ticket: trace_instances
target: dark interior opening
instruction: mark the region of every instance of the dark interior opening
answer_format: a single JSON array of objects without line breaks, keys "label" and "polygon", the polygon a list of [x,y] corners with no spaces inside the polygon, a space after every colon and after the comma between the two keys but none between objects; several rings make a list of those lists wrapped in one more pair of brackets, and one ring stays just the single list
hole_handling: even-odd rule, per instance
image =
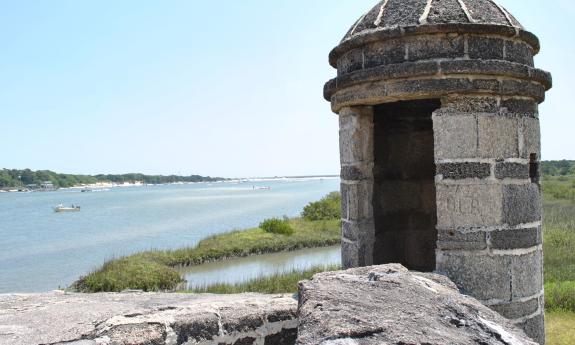
[{"label": "dark interior opening", "polygon": [[529,173],[532,183],[539,183],[540,181],[540,168],[538,160],[538,155],[534,153],[533,152],[530,156]]},{"label": "dark interior opening", "polygon": [[440,99],[404,101],[376,106],[374,114],[374,148],[375,152],[374,181],[374,196],[373,200],[376,236],[374,251],[374,264],[399,263],[410,269],[427,272],[435,270],[436,264],[435,253],[437,238],[437,222],[435,180],[436,170],[434,158],[434,139],[432,113],[441,106]]}]

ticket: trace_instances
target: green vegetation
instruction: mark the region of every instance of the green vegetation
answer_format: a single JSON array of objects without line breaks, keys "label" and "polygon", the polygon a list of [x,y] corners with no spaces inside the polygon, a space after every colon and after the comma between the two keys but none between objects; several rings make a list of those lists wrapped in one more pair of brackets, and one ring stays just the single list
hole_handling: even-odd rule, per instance
[{"label": "green vegetation", "polygon": [[325,197],[319,201],[308,204],[304,209],[302,213],[302,217],[307,220],[312,221],[341,219],[341,194],[338,192],[332,192]]},{"label": "green vegetation", "polygon": [[560,200],[555,193],[555,185],[549,192],[549,187],[544,182],[544,195],[546,200],[544,204],[544,240],[545,262],[545,287],[546,307],[548,311],[553,311],[562,310],[575,312],[575,201],[569,197],[569,194],[564,194],[565,198]]},{"label": "green vegetation", "polygon": [[546,312],[546,325],[547,345],[571,345],[575,344],[575,312],[560,311],[555,312]]},{"label": "green vegetation", "polygon": [[546,201],[564,201],[575,202],[575,176],[561,176],[557,177],[549,176],[545,176],[542,181],[543,190]]},{"label": "green vegetation", "polygon": [[0,188],[14,188],[34,184],[39,185],[45,182],[50,181],[56,188],[63,188],[86,184],[92,184],[100,182],[104,182],[119,183],[141,181],[147,184],[157,184],[181,182],[212,182],[225,180],[222,178],[205,177],[197,175],[187,176],[168,176],[135,174],[113,175],[97,175],[93,176],[85,175],[60,174],[50,171],[33,171],[29,169],[20,170],[12,169],[2,169],[0,172]]},{"label": "green vegetation", "polygon": [[81,175],[58,174],[50,171],[31,171],[30,169],[18,170],[13,169],[11,170],[4,169],[0,171],[0,188],[13,187],[15,188],[33,184],[39,185],[48,181],[52,182],[55,187],[71,187],[80,184],[89,184],[99,182],[96,178],[91,176]]},{"label": "green vegetation", "polygon": [[321,272],[339,270],[340,266],[319,266],[303,271],[294,270],[286,273],[280,273],[270,276],[262,276],[244,283],[236,284],[217,284],[209,285],[193,289],[185,292],[198,293],[231,294],[249,292],[256,292],[268,294],[285,293],[293,293],[297,292],[298,284],[299,281],[309,279],[314,275]]},{"label": "green vegetation", "polygon": [[575,161],[561,160],[563,161],[545,161],[541,163],[541,168],[543,176],[558,176],[575,175]]},{"label": "green vegetation", "polygon": [[263,221],[259,226],[259,228],[269,233],[273,234],[292,235],[294,232],[294,230],[290,224],[289,220],[286,216],[284,219],[274,218],[268,219]]},{"label": "green vegetation", "polygon": [[118,259],[109,261],[100,268],[77,281],[72,288],[84,292],[109,292],[122,291],[128,289],[137,289],[147,291],[174,290],[180,282],[180,277],[175,268],[179,266],[188,266],[221,260],[232,257],[243,257],[251,255],[269,253],[335,245],[340,243],[339,220],[310,222],[299,218],[289,220],[289,225],[295,230],[291,236],[269,233],[259,228],[233,232],[215,236],[203,240],[195,247],[169,251],[149,251]]}]

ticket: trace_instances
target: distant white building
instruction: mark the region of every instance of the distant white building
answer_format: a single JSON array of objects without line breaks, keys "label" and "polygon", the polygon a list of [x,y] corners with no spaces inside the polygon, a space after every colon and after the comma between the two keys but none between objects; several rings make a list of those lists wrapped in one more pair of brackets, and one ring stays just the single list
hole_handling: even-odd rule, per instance
[{"label": "distant white building", "polygon": [[42,190],[47,191],[51,191],[56,189],[54,185],[51,181],[45,181],[41,183],[39,189]]}]

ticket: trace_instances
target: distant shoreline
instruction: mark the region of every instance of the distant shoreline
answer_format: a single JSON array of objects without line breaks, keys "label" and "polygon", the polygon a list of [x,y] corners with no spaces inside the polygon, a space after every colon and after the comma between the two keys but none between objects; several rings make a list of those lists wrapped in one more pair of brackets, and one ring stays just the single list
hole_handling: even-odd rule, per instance
[{"label": "distant shoreline", "polygon": [[64,187],[51,190],[39,190],[19,189],[15,187],[0,188],[0,193],[11,193],[52,192],[60,190],[81,190],[85,189],[92,190],[99,190],[115,188],[140,187],[151,186],[176,185],[214,184],[231,183],[231,184],[246,183],[299,180],[310,180],[337,179],[341,177],[338,175],[310,175],[306,176],[293,176],[271,177],[262,177],[234,178],[210,181],[188,182],[181,181],[165,183],[144,183],[141,181],[120,183],[106,182],[102,182],[91,184],[81,184],[69,187]]}]

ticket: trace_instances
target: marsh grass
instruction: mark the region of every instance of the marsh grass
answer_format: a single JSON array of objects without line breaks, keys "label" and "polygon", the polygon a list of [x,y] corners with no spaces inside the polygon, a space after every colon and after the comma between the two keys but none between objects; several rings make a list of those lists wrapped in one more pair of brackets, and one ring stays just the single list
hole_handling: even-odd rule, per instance
[{"label": "marsh grass", "polygon": [[544,204],[544,242],[545,264],[545,289],[546,309],[549,311],[562,310],[575,312],[575,202],[554,200]]},{"label": "marsh grass", "polygon": [[547,176],[543,178],[542,185],[545,195],[545,196],[548,201],[557,200],[575,202],[575,176],[561,176],[557,177],[551,176]]},{"label": "marsh grass", "polygon": [[558,311],[554,312],[546,312],[546,327],[547,345],[571,345],[575,344],[575,313],[566,311]]},{"label": "marsh grass", "polygon": [[180,266],[191,266],[230,258],[269,253],[335,245],[340,243],[340,220],[335,220],[310,222],[299,218],[288,220],[294,231],[292,235],[286,235],[269,233],[259,228],[232,232],[207,238],[198,243],[195,247],[164,251],[152,250],[108,261],[100,268],[81,278],[73,284],[72,289],[83,292],[116,292],[132,289],[147,291],[174,291],[182,281],[180,274],[174,269]]},{"label": "marsh grass", "polygon": [[289,272],[282,272],[269,276],[263,276],[241,283],[233,284],[217,283],[194,288],[184,292],[193,293],[233,294],[237,293],[254,292],[267,294],[288,293],[296,293],[298,288],[298,282],[304,280],[311,279],[316,274],[321,272],[339,270],[340,266],[317,266],[303,271],[297,270],[293,270]]}]

